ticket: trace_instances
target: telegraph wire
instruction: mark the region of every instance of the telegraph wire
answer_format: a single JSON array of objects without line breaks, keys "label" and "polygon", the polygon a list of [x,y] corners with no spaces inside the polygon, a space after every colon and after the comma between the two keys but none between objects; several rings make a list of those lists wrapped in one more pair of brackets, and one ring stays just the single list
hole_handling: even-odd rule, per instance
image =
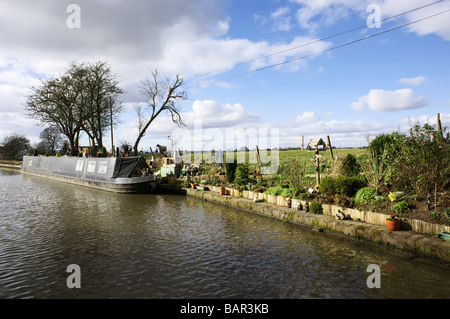
[{"label": "telegraph wire", "polygon": [[[367,27],[367,23],[358,27],[332,35],[297,46],[273,53],[272,54],[257,58],[238,63],[231,67],[224,68],[198,75],[198,77],[204,77],[228,70],[230,70],[242,65],[264,59],[294,50],[323,41],[356,31]],[[444,13],[450,10],[446,10],[437,14],[411,22],[385,31],[378,33],[356,40],[321,51],[279,63],[233,76],[234,77],[244,75],[289,63],[312,56],[317,55],[332,50],[355,43],[402,28],[422,21]],[[412,9],[375,22],[384,22],[401,16],[413,12],[426,8],[444,1],[446,0],[438,0],[438,1]]]},{"label": "telegraph wire", "polygon": [[419,19],[406,24],[389,29],[378,33],[374,34],[355,40],[339,45],[317,52],[293,59],[274,64],[264,67],[243,73],[234,76],[232,77],[244,75],[256,72],[275,67],[293,62],[310,57],[316,55],[320,54],[336,49],[360,42],[386,33],[391,32],[428,19],[432,18],[450,11],[449,9],[443,11],[424,18]]},{"label": "telegraph wire", "polygon": [[384,31],[377,33],[342,44],[317,52],[312,53],[299,57],[271,65],[235,75],[223,78],[221,79],[224,80],[241,76],[246,75],[268,69],[276,67],[290,63],[330,51],[347,46],[370,39],[374,37],[378,36],[412,25],[437,16],[446,13],[450,11],[450,9],[448,9],[438,13],[416,20]]}]

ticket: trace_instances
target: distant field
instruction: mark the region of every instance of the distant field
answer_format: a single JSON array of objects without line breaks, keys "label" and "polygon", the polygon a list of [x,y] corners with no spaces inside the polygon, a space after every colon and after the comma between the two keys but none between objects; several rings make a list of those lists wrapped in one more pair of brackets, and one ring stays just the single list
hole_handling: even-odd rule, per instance
[{"label": "distant field", "polygon": [[[279,153],[279,165],[288,164],[295,161],[303,163],[305,170],[305,174],[315,174],[315,167],[313,161],[311,161],[315,156],[314,151],[300,150],[281,150]],[[326,174],[331,170],[333,162],[331,158],[330,150],[328,149],[324,151],[320,151],[321,159],[321,164],[326,166],[322,170],[322,174]],[[348,154],[352,154],[357,157],[365,153],[365,149],[333,149],[333,155],[335,158],[339,156],[345,156]],[[237,152],[237,156],[242,159],[244,155],[246,163],[250,163],[250,168],[255,169],[257,165],[253,163],[256,163],[255,151],[247,151],[245,152]],[[200,153],[195,157],[191,153],[191,163],[199,163],[201,158],[203,161],[206,157],[200,157]],[[207,169],[209,170],[212,167],[213,163],[209,162]],[[269,157],[273,154],[269,151],[266,153]],[[226,161],[226,151],[224,154],[224,161]],[[200,166],[204,169],[204,164]]]}]

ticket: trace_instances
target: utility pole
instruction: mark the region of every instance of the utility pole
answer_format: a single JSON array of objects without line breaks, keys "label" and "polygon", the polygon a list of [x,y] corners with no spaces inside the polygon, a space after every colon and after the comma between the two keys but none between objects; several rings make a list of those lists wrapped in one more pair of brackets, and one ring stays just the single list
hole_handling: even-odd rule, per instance
[{"label": "utility pole", "polygon": [[112,106],[112,97],[110,97],[110,113],[111,129],[111,141],[112,155],[116,157],[114,144],[113,131],[113,123]]}]

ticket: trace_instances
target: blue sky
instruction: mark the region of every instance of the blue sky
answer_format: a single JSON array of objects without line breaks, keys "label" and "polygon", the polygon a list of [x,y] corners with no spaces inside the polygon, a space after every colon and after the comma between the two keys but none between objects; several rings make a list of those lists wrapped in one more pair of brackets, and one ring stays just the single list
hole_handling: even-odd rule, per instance
[{"label": "blue sky", "polygon": [[[412,122],[435,124],[436,113],[440,113],[443,126],[450,126],[450,11],[406,27],[339,48],[335,47],[434,15],[450,9],[450,0],[445,0],[387,21],[383,21],[380,28],[368,28],[367,19],[377,12],[384,19],[436,2],[432,0],[397,1],[292,0],[288,1],[265,0],[221,1],[199,0],[108,1],[4,0],[0,12],[0,130],[0,139],[14,132],[25,134],[33,143],[38,142],[43,127],[36,126],[37,121],[25,116],[24,104],[30,87],[39,84],[40,78],[50,78],[63,73],[72,61],[107,61],[119,76],[120,83],[127,93],[121,99],[126,108],[114,133],[116,142],[134,142],[137,135],[137,117],[131,105],[144,101],[138,90],[139,81],[148,76],[156,66],[161,74],[170,77],[180,74],[184,79],[189,99],[182,104],[183,116],[188,126],[181,131],[164,116],[152,125],[140,146],[145,150],[158,144],[168,143],[168,136],[190,135],[185,141],[196,141],[196,147],[226,148],[226,139],[236,139],[237,144],[264,144],[265,130],[277,138],[279,146],[300,146],[302,135],[306,140],[330,137],[336,147],[366,146],[366,137],[396,130],[406,131]],[[76,3],[80,9],[80,28],[67,28],[67,5]],[[240,136],[257,131],[256,140],[239,141]],[[194,135],[195,124],[210,132]],[[380,11],[367,11],[370,5],[376,5]],[[327,37],[358,28],[360,29],[335,37]]]}]

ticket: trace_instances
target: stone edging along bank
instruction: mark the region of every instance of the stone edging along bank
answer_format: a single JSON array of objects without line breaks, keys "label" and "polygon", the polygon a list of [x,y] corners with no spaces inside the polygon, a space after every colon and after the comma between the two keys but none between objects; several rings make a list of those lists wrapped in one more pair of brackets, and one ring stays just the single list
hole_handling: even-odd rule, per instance
[{"label": "stone edging along bank", "polygon": [[445,263],[450,263],[450,242],[431,236],[410,231],[389,231],[386,226],[377,225],[351,220],[338,220],[334,217],[326,214],[318,215],[302,211],[296,211],[289,208],[265,202],[256,202],[247,198],[240,198],[227,195],[221,195],[212,191],[201,191],[194,189],[186,189],[186,195],[212,202],[248,211],[278,220],[283,221],[288,221],[293,224],[301,225],[323,230],[348,236],[358,240],[370,242],[385,247],[402,251],[407,253]]}]

